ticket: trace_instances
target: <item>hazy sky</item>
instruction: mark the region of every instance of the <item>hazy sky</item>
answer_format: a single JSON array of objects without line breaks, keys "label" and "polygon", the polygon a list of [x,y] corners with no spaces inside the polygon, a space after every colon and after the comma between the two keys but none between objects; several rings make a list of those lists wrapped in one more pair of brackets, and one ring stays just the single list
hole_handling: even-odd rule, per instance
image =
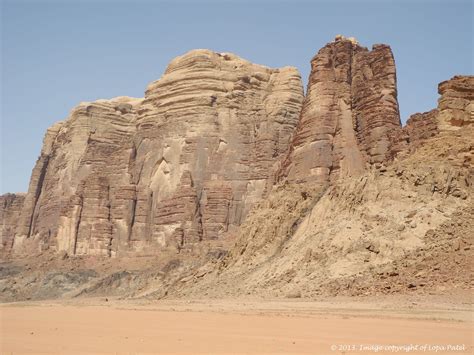
[{"label": "hazy sky", "polygon": [[194,48],[207,48],[220,52],[232,52],[253,62],[273,67],[291,65],[299,68],[306,86],[310,58],[337,34],[356,37],[362,45],[370,47],[375,43],[391,44],[397,66],[399,102],[403,122],[412,113],[429,110],[437,106],[437,83],[458,74],[473,74],[473,6],[470,0],[420,1],[236,1],[20,1],[1,0],[1,65],[2,69],[1,84],[1,193],[26,191],[33,166],[39,154],[45,129],[57,121],[66,118],[71,108],[80,102],[123,95],[141,97],[148,83],[159,78],[172,58]]}]

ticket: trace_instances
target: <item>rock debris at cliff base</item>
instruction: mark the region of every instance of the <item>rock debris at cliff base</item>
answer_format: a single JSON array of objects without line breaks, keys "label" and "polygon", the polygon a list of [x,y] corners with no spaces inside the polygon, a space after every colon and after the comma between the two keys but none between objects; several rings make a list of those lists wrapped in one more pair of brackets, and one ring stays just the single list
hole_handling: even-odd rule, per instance
[{"label": "rock debris at cliff base", "polygon": [[[148,86],[144,98],[121,97],[78,104],[67,119],[48,129],[26,193],[0,196],[0,251],[2,258],[0,285],[3,300],[108,295],[152,298],[251,295],[286,297],[311,297],[323,294],[363,294],[403,292],[442,292],[448,288],[471,289],[472,283],[463,272],[472,256],[472,220],[474,76],[456,76],[439,84],[439,106],[428,112],[413,114],[402,128],[398,109],[395,60],[389,45],[375,44],[370,51],[353,39],[339,36],[320,50],[312,60],[306,97],[298,71],[292,67],[273,69],[251,63],[232,54],[198,49],[172,60],[162,77]],[[37,261],[24,261],[34,256]]]}]

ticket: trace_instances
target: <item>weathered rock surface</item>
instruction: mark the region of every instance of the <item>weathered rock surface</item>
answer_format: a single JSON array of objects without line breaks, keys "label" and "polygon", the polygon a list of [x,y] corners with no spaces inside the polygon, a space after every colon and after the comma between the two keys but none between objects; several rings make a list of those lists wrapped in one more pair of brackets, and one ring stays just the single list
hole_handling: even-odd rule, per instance
[{"label": "weathered rock surface", "polygon": [[[400,152],[408,152],[439,132],[468,126],[472,121],[473,77],[456,77],[439,85],[440,97],[438,110],[412,116],[404,129],[400,127],[394,58],[387,45],[374,45],[371,51],[359,45],[355,39],[338,36],[313,58],[307,96],[303,97],[301,79],[295,67],[272,69],[251,63],[232,54],[195,50],[173,60],[161,78],[149,85],[143,99],[125,97],[82,103],[74,108],[68,118],[48,129],[40,156],[33,170],[27,195],[3,195],[0,218],[2,250],[19,253],[45,250],[64,251],[71,255],[114,255],[156,254],[169,247],[181,250],[191,244],[237,233],[252,207],[271,191],[275,179],[308,184],[301,189],[294,187],[293,193],[306,195],[307,202],[295,207],[291,214],[295,220],[283,222],[259,241],[262,251],[270,247],[265,238],[289,238],[296,226],[292,225],[309,209],[309,197],[323,192],[327,185],[343,178],[363,175],[373,166],[380,168]],[[261,218],[276,217],[271,213]]]},{"label": "weathered rock surface", "polygon": [[226,297],[249,294],[267,297],[285,297],[297,291],[304,297],[313,297],[317,295],[356,295],[413,292],[438,292],[438,287],[469,290],[472,286],[471,276],[464,271],[470,268],[473,252],[474,235],[472,202],[474,179],[472,160],[474,156],[473,142],[474,128],[468,127],[462,131],[444,133],[429,139],[410,155],[406,155],[380,169],[371,169],[355,179],[338,180],[325,190],[314,189],[315,184],[287,183],[276,186],[263,203],[250,214],[242,226],[234,247],[225,259],[209,264],[205,277],[197,277],[197,271],[191,271],[194,277],[187,276],[169,292],[170,296],[213,297]]},{"label": "weathered rock surface", "polygon": [[[299,125],[289,154],[284,162],[281,176],[282,180],[251,213],[241,227],[235,245],[224,260],[210,263],[199,272],[193,271],[168,292],[172,295],[221,297],[250,294],[273,297],[297,294],[307,297],[323,294],[356,295],[399,292],[432,292],[443,287],[470,289],[472,281],[463,271],[469,268],[474,240],[472,198],[474,182],[473,147],[474,130],[467,120],[455,120],[454,117],[469,117],[474,83],[467,84],[469,77],[457,77],[441,84],[438,109],[411,116],[403,130],[394,119],[377,139],[373,139],[369,145],[378,149],[364,149],[364,134],[358,134],[358,125],[342,133],[344,111],[336,103],[355,94],[347,89],[348,83],[337,81],[337,73],[345,73],[343,77],[347,79],[347,57],[356,44],[354,40],[340,39],[328,45],[313,60],[313,68],[322,65],[322,70],[313,70]],[[395,112],[383,102],[378,106],[375,98],[373,102],[381,111]],[[454,112],[453,104],[459,96],[467,100]],[[340,69],[332,65],[337,58],[344,64]],[[374,116],[375,123],[387,116],[380,113]],[[325,79],[317,79],[326,71],[331,72]],[[345,122],[349,124],[352,113],[349,109]],[[355,152],[360,159],[348,154]],[[366,113],[357,117],[371,117]],[[353,149],[346,152],[340,147]],[[235,279],[244,280],[236,285]]]},{"label": "weathered rock surface", "polygon": [[439,133],[439,129],[437,121],[438,113],[437,108],[432,110],[424,113],[418,113],[411,116],[408,120],[406,125],[403,129],[409,137],[409,143],[415,147],[425,140],[435,136]]},{"label": "weathered rock surface", "polygon": [[124,203],[120,199],[129,183],[130,175],[128,171],[129,161],[132,150],[132,136],[135,131],[136,107],[142,100],[122,97],[110,100],[101,100],[91,103],[82,103],[73,109],[68,119],[53,126],[46,134],[41,155],[35,166],[15,237],[14,249],[18,251],[41,250],[50,248],[66,251],[72,255],[86,253],[110,255],[116,220],[120,220]]},{"label": "weathered rock surface", "polygon": [[173,60],[161,79],[149,85],[143,100],[124,97],[81,104],[74,109],[68,119],[53,126],[46,134],[41,155],[36,163],[15,234],[13,247],[16,252],[49,249],[66,251],[71,255],[90,254],[112,256],[121,253],[144,251],[151,254],[156,249],[171,245],[181,248],[188,243],[217,238],[240,224],[252,205],[260,199],[273,175],[277,162],[288,149],[301,110],[303,91],[300,76],[295,68],[272,69],[251,63],[231,54],[220,54],[205,50],[195,50]]},{"label": "weathered rock surface", "polygon": [[451,79],[440,83],[438,87],[438,91],[441,96],[438,103],[439,116],[438,114],[439,129],[442,130],[459,129],[465,126],[474,124],[474,76],[455,76]]},{"label": "weathered rock surface", "polygon": [[[70,117],[47,130],[41,155],[35,165],[27,195],[8,194],[0,197],[1,253],[26,253],[29,257],[0,263],[0,299],[6,301],[66,296],[193,297],[252,295],[290,297],[310,297],[321,294],[370,294],[398,292],[436,292],[438,287],[466,289],[473,286],[469,273],[474,233],[472,199],[474,182],[472,113],[474,97],[473,76],[457,76],[439,85],[439,108],[411,116],[404,128],[400,127],[393,56],[388,45],[374,45],[371,51],[358,45],[356,39],[339,36],[313,58],[307,96],[304,100],[300,77],[295,68],[271,69],[248,62],[231,54],[220,54],[205,50],[192,51],[172,61],[161,79],[150,84],[143,100],[124,97],[81,104],[72,111]],[[122,256],[105,263],[93,255]]]},{"label": "weathered rock surface", "polygon": [[8,193],[0,196],[0,252],[9,252],[11,249],[13,243],[15,232],[17,226],[19,214],[23,206],[25,195],[23,194],[14,194]]},{"label": "weathered rock surface", "polygon": [[283,163],[281,175],[291,181],[307,182],[312,181],[327,182],[338,178],[357,175],[365,171],[367,166],[379,164],[387,159],[390,149],[390,135],[401,130],[397,98],[395,63],[390,47],[383,45],[374,45],[371,51],[358,45],[355,40],[338,36],[335,41],[324,46],[311,61],[312,68],[309,80],[307,93],[298,126],[289,155]]},{"label": "weathered rock surface", "polygon": [[439,134],[438,115],[438,109],[434,109],[424,113],[418,113],[411,115],[406,124],[401,130],[394,132],[390,138],[391,140],[390,153],[391,157],[394,157],[401,153],[406,154],[415,149],[428,139]]},{"label": "weathered rock surface", "polygon": [[136,207],[137,213],[130,239],[139,245],[147,239],[164,245],[170,241],[181,245],[189,241],[217,238],[230,229],[240,224],[251,206],[261,197],[272,174],[275,164],[288,149],[292,134],[296,126],[303,98],[302,84],[297,70],[289,67],[275,70],[250,63],[231,54],[220,54],[204,50],[196,50],[172,61],[161,79],[149,85],[138,119],[137,134],[134,141],[136,150],[132,165],[138,195]]},{"label": "weathered rock surface", "polygon": [[443,82],[439,84],[438,89],[441,96],[438,100],[438,108],[427,112],[414,114],[407,120],[407,124],[400,130],[393,132],[391,139],[391,157],[395,156],[400,153],[408,154],[419,146],[428,139],[437,135],[441,132],[463,129],[474,123],[474,77],[470,76],[456,76],[451,79]]}]

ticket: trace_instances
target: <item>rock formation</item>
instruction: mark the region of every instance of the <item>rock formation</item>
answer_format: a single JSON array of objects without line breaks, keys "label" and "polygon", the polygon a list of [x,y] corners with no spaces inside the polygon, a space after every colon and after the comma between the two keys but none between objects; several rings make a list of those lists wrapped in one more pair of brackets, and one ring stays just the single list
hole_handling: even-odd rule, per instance
[{"label": "rock formation", "polygon": [[338,180],[322,193],[307,183],[279,184],[246,219],[233,247],[225,259],[198,270],[190,270],[191,275],[175,283],[177,289],[169,292],[172,298],[178,295],[221,297],[251,294],[266,297],[290,297],[297,292],[303,297],[314,297],[318,295],[362,295],[401,292],[431,292],[439,286],[455,289],[469,290],[472,286],[472,277],[464,271],[471,268],[474,242],[473,208],[474,176],[472,167],[474,127],[438,135],[427,140],[414,151],[379,169],[372,169],[353,179]]},{"label": "rock formation", "polygon": [[217,238],[231,228],[239,225],[250,208],[262,195],[276,163],[287,150],[300,113],[303,96],[301,80],[296,69],[288,67],[276,70],[249,63],[231,54],[220,54],[198,49],[172,61],[161,79],[149,85],[139,116],[135,141],[136,152],[131,163],[137,190],[136,218],[130,239],[139,241],[149,239],[165,244],[170,235],[178,245],[188,241]]},{"label": "rock formation", "polygon": [[[272,69],[251,63],[235,56],[197,49],[173,60],[161,78],[149,85],[143,99],[123,97],[79,104],[66,120],[49,128],[26,194],[7,194],[0,197],[0,254],[38,256],[24,259],[22,268],[0,268],[6,278],[0,278],[0,299],[11,300],[79,295],[124,295],[132,297],[230,296],[252,294],[271,296],[303,297],[324,294],[360,294],[402,292],[406,290],[435,290],[440,281],[449,288],[470,288],[472,283],[466,270],[472,261],[473,227],[473,134],[474,76],[457,76],[440,84],[438,108],[411,116],[404,127],[400,127],[394,58],[388,45],[374,45],[370,52],[354,39],[338,36],[313,58],[307,94],[304,99],[300,76],[295,68]],[[99,265],[90,258],[68,258],[68,255],[124,256]],[[60,257],[50,255],[61,250]]]},{"label": "rock formation", "polygon": [[312,70],[309,78],[308,89],[298,126],[289,155],[283,163],[281,175],[291,181],[314,181],[325,182],[342,177],[357,175],[364,171],[367,165],[379,164],[387,159],[390,148],[390,135],[401,130],[397,98],[395,63],[390,47],[381,44],[373,46],[371,51],[361,46],[353,39],[346,39],[342,36],[338,36],[335,41],[324,46],[311,61]]},{"label": "rock formation", "polygon": [[110,254],[112,237],[116,232],[112,228],[120,228],[114,222],[122,217],[123,209],[127,208],[123,200],[131,176],[128,169],[132,146],[132,136],[135,132],[136,108],[141,99],[121,98],[109,100],[101,100],[91,103],[82,103],[73,110],[68,119],[55,125],[46,132],[42,151],[33,171],[28,192],[26,196],[15,238],[14,248],[29,250],[54,248],[58,250],[65,250],[71,254]]},{"label": "rock formation", "polygon": [[411,115],[402,129],[395,132],[391,135],[390,155],[392,158],[400,154],[403,154],[416,148],[426,140],[439,134],[439,127],[437,119],[438,115],[438,109],[434,109],[424,113],[418,113]]},{"label": "rock formation", "polygon": [[[240,224],[252,205],[262,196],[278,161],[287,150],[301,110],[303,91],[300,76],[295,68],[272,69],[251,63],[231,54],[220,54],[205,50],[195,50],[173,60],[161,79],[149,84],[144,99],[120,98],[79,104],[71,113],[69,118],[53,126],[46,134],[42,151],[33,171],[28,192],[18,221],[13,244],[15,251],[54,249],[67,251],[71,255],[89,254],[113,256],[119,253],[143,251],[150,253],[153,249],[171,245],[181,248],[187,243],[216,238]],[[7,239],[11,240],[12,226],[8,228]]]},{"label": "rock formation", "polygon": [[[424,113],[412,115],[404,128],[399,127],[393,61],[388,47],[379,44],[370,52],[360,48],[355,40],[340,38],[323,48],[313,60],[307,94],[293,142],[279,172],[280,181],[249,215],[241,227],[234,246],[223,260],[192,270],[168,291],[172,296],[181,295],[223,297],[234,295],[257,294],[269,297],[300,295],[311,297],[323,294],[360,295],[374,293],[389,293],[415,289],[434,290],[440,282],[455,288],[470,289],[471,282],[464,272],[471,262],[474,231],[470,222],[473,218],[472,198],[474,179],[472,163],[474,128],[471,123],[474,88],[472,77],[458,76],[439,85],[439,108]],[[378,68],[359,71],[367,62]],[[355,63],[366,56],[371,57],[359,65]],[[385,61],[389,68],[375,65]],[[372,164],[377,169],[365,169]],[[235,284],[235,278],[243,281]]]},{"label": "rock formation", "polygon": [[11,249],[14,238],[15,232],[18,222],[18,217],[21,210],[23,206],[24,200],[24,194],[15,194],[7,193],[7,194],[0,196],[0,252],[7,252]]},{"label": "rock formation", "polygon": [[[381,168],[398,153],[417,146],[440,131],[460,128],[472,123],[473,77],[456,77],[439,85],[440,97],[438,110],[412,116],[404,129],[400,127],[394,58],[388,45],[374,45],[371,51],[359,45],[355,39],[339,36],[323,48],[311,61],[312,69],[305,99],[298,70],[291,67],[272,69],[251,63],[232,54],[195,50],[173,60],[161,78],[148,86],[144,98],[121,97],[79,104],[65,121],[57,123],[46,132],[42,151],[34,168],[26,195],[3,195],[0,207],[1,247],[4,252],[27,253],[44,250],[64,251],[71,255],[98,255],[111,256],[144,253],[153,255],[168,247],[182,249],[201,241],[220,239],[224,235],[235,234],[252,207],[271,191],[275,180],[284,180],[288,183],[308,183],[307,187],[293,188],[294,194],[320,194],[328,184],[343,178],[364,174],[370,166]],[[292,222],[275,229],[282,231],[281,239],[292,235]],[[302,204],[302,211],[311,208]],[[299,219],[295,209],[292,217]]]},{"label": "rock formation", "polygon": [[394,132],[391,137],[391,144],[390,148],[392,157],[406,150],[411,151],[428,139],[435,136],[440,133],[450,131],[462,129],[474,124],[474,76],[456,76],[439,84],[438,89],[440,96],[437,109],[422,113],[418,113],[411,115],[406,124],[402,129]]},{"label": "rock formation", "polygon": [[474,124],[474,76],[455,76],[451,79],[440,83],[438,87],[438,91],[441,96],[438,102],[439,115],[438,116],[438,122],[440,130],[458,129],[465,126]]}]

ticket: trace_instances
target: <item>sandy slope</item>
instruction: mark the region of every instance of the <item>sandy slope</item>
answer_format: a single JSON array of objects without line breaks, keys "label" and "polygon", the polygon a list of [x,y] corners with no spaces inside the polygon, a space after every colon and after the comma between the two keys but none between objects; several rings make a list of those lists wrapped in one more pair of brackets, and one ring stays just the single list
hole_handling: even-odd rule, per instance
[{"label": "sandy slope", "polygon": [[410,300],[401,302],[396,298],[379,301],[372,299],[365,300],[279,301],[232,301],[226,300],[204,301],[166,301],[155,303],[141,303],[125,301],[101,301],[85,300],[79,303],[55,303],[5,304],[0,307],[1,321],[1,353],[89,353],[184,353],[188,354],[211,353],[329,354],[342,354],[341,348],[331,351],[331,345],[352,344],[356,350],[344,352],[348,354],[369,354],[373,351],[358,351],[361,344],[408,344],[433,345],[464,344],[465,351],[437,352],[458,354],[472,352],[472,318],[469,306],[451,306],[441,303],[419,304]]},{"label": "sandy slope", "polygon": [[199,269],[171,287],[168,293],[174,297],[189,295],[193,297],[225,297],[248,294],[266,297],[279,297],[300,294],[303,298],[321,295],[354,295],[410,293],[415,289],[420,293],[439,292],[444,289],[472,289],[471,271],[474,254],[474,167],[474,128],[466,128],[461,131],[441,134],[431,139],[406,156],[400,156],[386,167],[369,171],[357,178],[341,179],[322,191],[311,184],[282,184],[274,186],[270,193],[249,215],[241,227],[234,247],[230,249],[227,257]]}]

